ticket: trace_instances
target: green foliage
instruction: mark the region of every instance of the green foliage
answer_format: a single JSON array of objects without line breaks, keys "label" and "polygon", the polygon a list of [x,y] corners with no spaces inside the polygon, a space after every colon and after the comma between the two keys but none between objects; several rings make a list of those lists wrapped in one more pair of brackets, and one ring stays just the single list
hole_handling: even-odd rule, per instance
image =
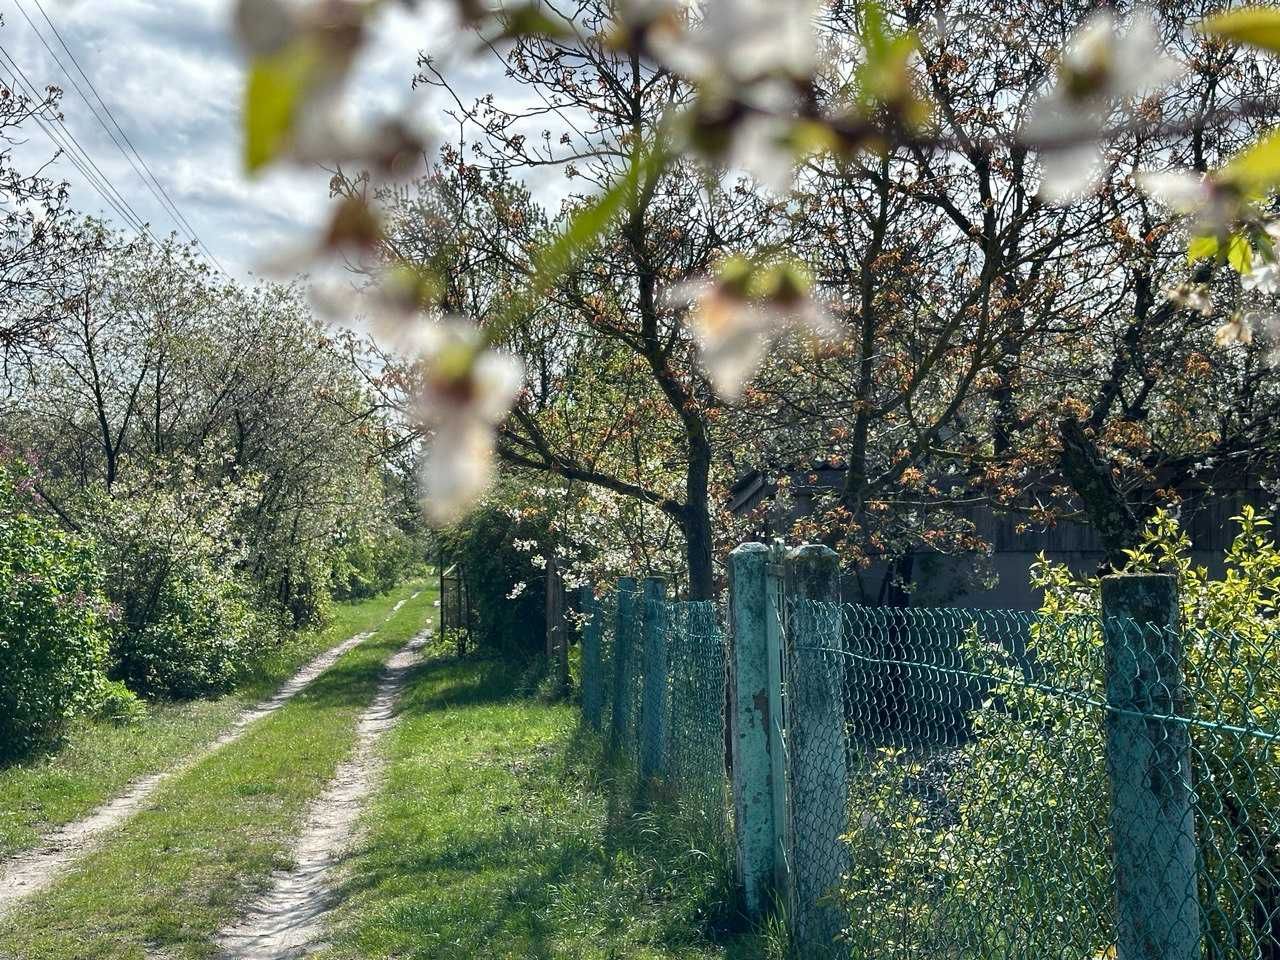
[{"label": "green foliage", "polygon": [[101,575],[89,540],[59,529],[57,523],[38,513],[25,491],[28,481],[22,469],[0,465],[0,758],[11,757],[58,736],[71,715],[94,705],[103,686],[106,651],[107,606],[101,592]]},{"label": "green foliage", "polygon": [[548,542],[549,532],[544,524],[522,517],[518,519],[499,507],[490,505],[476,511],[460,524],[442,535],[446,563],[458,563],[464,575],[475,619],[473,637],[478,646],[507,650],[531,651],[541,649],[545,642],[545,606],[544,571],[537,566],[529,553],[519,550],[514,544],[520,541]]},{"label": "green foliage", "polygon": [[146,720],[149,714],[148,705],[122,682],[117,680],[108,680],[103,685],[93,709],[94,719],[124,726],[139,724]]},{"label": "green foliage", "polygon": [[385,592],[423,566],[423,545],[421,541],[392,524],[385,524],[380,528],[354,528],[346,540],[335,549],[330,578],[334,598],[341,600],[364,599]]},{"label": "green foliage", "polygon": [[252,590],[237,574],[239,553],[232,538],[231,518],[241,492],[231,488],[194,490],[173,476],[146,476],[134,486],[99,498],[92,519],[107,558],[107,593],[122,612],[112,638],[112,674],[146,695],[185,698],[223,691],[277,638],[276,625],[252,604]]},{"label": "green foliage", "polygon": [[[984,700],[959,744],[944,750],[885,748],[872,751],[855,781],[852,805],[859,818],[850,832],[854,869],[844,894],[852,919],[847,937],[868,951],[890,955],[1019,954],[1033,944],[1041,955],[1103,957],[1111,950],[1112,883],[1105,723],[1106,684],[1099,580],[1042,559],[1033,568],[1033,583],[1044,591],[1044,604],[1029,630],[1024,654],[979,625],[963,644],[964,677],[984,678]],[[1275,617],[1280,586],[1280,552],[1268,534],[1269,522],[1245,507],[1221,579],[1190,563],[1190,542],[1169,513],[1156,513],[1139,548],[1129,552],[1129,572],[1168,572],[1179,577],[1198,846],[1201,853],[1200,895],[1210,956],[1250,955],[1248,945],[1272,940],[1278,899],[1280,783],[1274,737],[1280,725],[1280,658]]]}]

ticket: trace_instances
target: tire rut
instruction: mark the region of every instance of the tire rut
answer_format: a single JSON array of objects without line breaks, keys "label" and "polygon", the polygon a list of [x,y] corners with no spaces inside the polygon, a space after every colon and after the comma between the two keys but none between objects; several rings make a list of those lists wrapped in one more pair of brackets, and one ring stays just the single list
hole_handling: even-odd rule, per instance
[{"label": "tire rut", "polygon": [[[0,863],[0,913],[4,913],[16,903],[45,889],[65,870],[96,847],[107,832],[123,823],[145,806],[157,789],[168,779],[189,769],[218,750],[240,739],[253,724],[276,711],[312,683],[343,655],[374,635],[376,629],[355,635],[314,658],[282,685],[273,696],[240,714],[219,737],[172,766],[133,782],[122,793],[79,820],[64,825],[43,836],[37,846]],[[389,621],[406,603],[420,595],[419,591],[397,602],[382,623]]]},{"label": "tire rut", "polygon": [[271,887],[252,903],[240,920],[215,938],[225,960],[292,960],[307,955],[322,946],[325,917],[335,904],[330,874],[353,835],[356,820],[386,760],[375,749],[380,738],[395,722],[397,704],[410,670],[420,662],[419,653],[432,634],[429,628],[388,659],[373,700],[357,722],[357,743],[353,755],[339,767],[324,793],[313,803],[293,850],[293,867],[273,875]]}]

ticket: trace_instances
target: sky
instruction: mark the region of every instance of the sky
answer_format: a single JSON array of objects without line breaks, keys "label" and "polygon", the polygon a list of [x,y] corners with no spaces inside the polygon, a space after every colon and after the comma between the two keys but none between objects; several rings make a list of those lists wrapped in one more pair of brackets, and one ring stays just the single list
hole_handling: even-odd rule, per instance
[{"label": "sky", "polygon": [[[196,233],[230,275],[245,279],[280,251],[305,243],[307,227],[321,221],[327,207],[327,174],[318,169],[275,170],[253,181],[244,175],[240,160],[239,109],[245,65],[229,29],[232,0],[7,0],[0,0],[0,44],[35,87],[62,86],[65,125],[158,238],[176,229],[174,219],[130,164],[107,132],[122,140],[107,118],[102,126],[54,59],[55,53],[96,108],[97,102],[41,12],[41,6],[132,143]],[[441,126],[443,100],[416,99],[409,88],[421,49],[437,53],[456,44],[456,34],[424,14],[414,16],[395,7],[381,18],[372,55],[363,59],[352,92],[360,111],[390,111],[409,103]],[[73,204],[82,211],[121,221],[65,156],[52,168],[71,185]],[[467,65],[458,75],[460,88],[470,96],[503,87],[501,67],[493,62]],[[45,134],[33,124],[14,151],[21,168],[49,159],[55,148]],[[0,82],[10,83],[8,64],[0,68]]]}]

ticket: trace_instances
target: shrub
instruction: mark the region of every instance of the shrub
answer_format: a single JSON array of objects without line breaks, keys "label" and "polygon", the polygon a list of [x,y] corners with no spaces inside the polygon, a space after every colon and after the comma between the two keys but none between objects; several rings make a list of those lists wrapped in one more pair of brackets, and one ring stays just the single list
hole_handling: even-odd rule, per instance
[{"label": "shrub", "polygon": [[66,531],[37,512],[24,490],[28,481],[22,469],[0,467],[0,757],[12,757],[59,736],[70,716],[96,702],[105,678],[107,605],[101,593],[101,573],[89,540]]},{"label": "shrub", "polygon": [[342,600],[363,599],[387,592],[422,565],[422,546],[411,536],[389,522],[376,529],[355,529],[335,551],[330,579],[334,598]]},{"label": "shrub", "polygon": [[139,723],[146,719],[149,713],[146,703],[142,700],[121,681],[109,680],[103,684],[98,700],[93,709],[93,715],[95,719],[120,725],[130,725]]},{"label": "shrub", "polygon": [[534,565],[528,553],[517,549],[513,544],[517,541],[545,542],[548,533],[545,528],[528,520],[516,520],[497,506],[488,506],[476,511],[460,524],[443,535],[446,563],[459,563],[464,576],[474,616],[474,639],[478,645],[518,651],[537,651],[545,644],[545,572]]},{"label": "shrub", "polygon": [[108,564],[107,593],[123,612],[112,637],[112,675],[143,695],[185,698],[225,691],[278,636],[277,626],[252,603],[253,591],[241,580],[242,558],[231,524],[239,492],[234,488],[193,488],[171,477],[143,477],[127,493],[99,497],[93,516]]}]

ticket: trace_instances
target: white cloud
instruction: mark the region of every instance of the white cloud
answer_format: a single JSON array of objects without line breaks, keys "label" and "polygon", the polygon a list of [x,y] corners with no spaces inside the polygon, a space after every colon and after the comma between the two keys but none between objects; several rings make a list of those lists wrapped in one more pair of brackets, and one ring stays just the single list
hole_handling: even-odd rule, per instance
[{"label": "white cloud", "polygon": [[[42,0],[45,10],[125,132],[188,221],[231,274],[245,277],[279,245],[295,238],[322,217],[328,203],[328,174],[319,169],[275,171],[253,182],[243,176],[240,164],[239,103],[244,71],[229,30],[230,0],[84,0],[76,3]],[[54,53],[93,98],[33,0],[8,5],[0,40],[35,86],[63,86],[65,124],[157,236],[176,230],[174,220],[130,165],[56,63]],[[372,56],[366,58],[357,74],[354,99],[361,110],[384,111],[399,108],[409,100],[420,49],[446,48],[457,37],[438,17],[412,16],[397,9],[382,21]],[[54,169],[72,184],[73,201],[79,209],[120,221],[65,156]],[[501,68],[491,62],[462,74],[468,90],[483,92],[502,86]],[[49,157],[52,145],[34,124],[16,153],[29,165]],[[54,52],[47,50],[20,10],[25,10]],[[442,111],[443,102],[427,106],[428,115]]]}]

